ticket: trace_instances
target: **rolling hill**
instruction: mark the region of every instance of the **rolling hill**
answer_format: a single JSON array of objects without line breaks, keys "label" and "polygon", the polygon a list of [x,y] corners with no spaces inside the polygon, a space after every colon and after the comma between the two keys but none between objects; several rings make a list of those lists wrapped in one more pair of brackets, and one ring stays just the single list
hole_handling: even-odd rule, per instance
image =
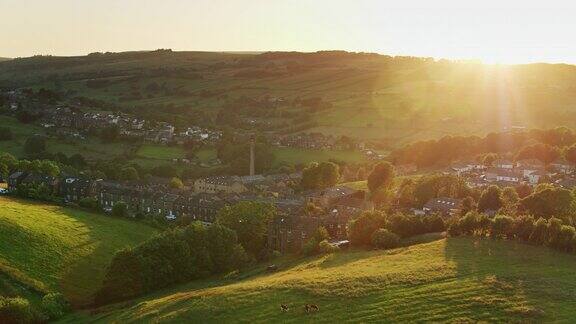
[{"label": "rolling hill", "polygon": [[[263,265],[237,277],[217,278],[196,282],[134,301],[108,306],[100,309],[72,314],[63,321],[72,323],[86,321],[108,323],[155,322],[166,323],[194,322],[211,323],[248,322],[252,323],[275,322],[295,323],[308,322],[338,323],[343,322],[459,322],[464,323],[481,322],[541,322],[545,321],[568,322],[573,319],[573,311],[576,304],[574,273],[576,257],[543,248],[496,240],[464,238],[450,238],[430,241],[430,236],[422,239],[424,243],[387,251],[347,251],[315,258],[278,260],[279,272],[268,273]],[[307,303],[317,304],[320,309],[317,313],[307,314],[302,306]],[[280,304],[287,304],[291,309],[287,312],[281,312]]]},{"label": "rolling hill", "polygon": [[140,223],[105,216],[68,208],[8,198],[0,197],[0,282],[0,293],[3,285],[6,291],[18,286],[18,282],[42,291],[59,291],[76,307],[91,303],[93,295],[100,286],[108,264],[117,250],[129,246],[133,246],[145,240],[154,234],[156,230]]},{"label": "rolling hill", "polygon": [[[480,134],[515,127],[539,127],[576,126],[576,67],[562,64],[538,64],[507,66],[483,65],[471,62],[435,61],[427,58],[395,57],[373,54],[339,52],[300,53],[294,52],[248,53],[175,52],[168,50],[149,52],[97,53],[80,57],[37,57],[16,59],[0,63],[0,87],[44,87],[60,91],[70,97],[84,98],[97,109],[120,109],[144,116],[173,121],[178,125],[214,123],[219,110],[257,124],[263,130],[302,129],[336,135],[350,135],[362,138],[384,140],[394,145],[410,141],[433,138],[449,134]],[[279,104],[270,105],[270,100],[284,98]]]}]

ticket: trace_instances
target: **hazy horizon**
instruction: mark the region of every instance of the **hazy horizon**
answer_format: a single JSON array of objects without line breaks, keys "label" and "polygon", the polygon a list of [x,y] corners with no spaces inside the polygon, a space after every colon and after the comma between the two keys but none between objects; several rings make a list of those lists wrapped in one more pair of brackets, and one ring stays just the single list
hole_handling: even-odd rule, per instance
[{"label": "hazy horizon", "polygon": [[412,0],[401,3],[388,4],[373,0],[347,1],[314,1],[296,0],[283,2],[259,0],[244,1],[224,0],[199,0],[194,2],[175,0],[162,1],[110,0],[83,2],[68,0],[45,1],[35,0],[0,0],[0,40],[0,57],[24,57],[36,55],[74,56],[97,52],[117,52],[166,48],[181,51],[241,52],[342,50],[356,52],[370,52],[391,55],[416,56],[452,59],[479,60],[490,63],[576,63],[576,46],[568,41],[575,26],[571,16],[576,5],[564,0],[554,0],[544,3],[533,1],[509,1],[503,3],[493,0],[472,4],[463,4],[454,0],[441,0],[434,3]]}]

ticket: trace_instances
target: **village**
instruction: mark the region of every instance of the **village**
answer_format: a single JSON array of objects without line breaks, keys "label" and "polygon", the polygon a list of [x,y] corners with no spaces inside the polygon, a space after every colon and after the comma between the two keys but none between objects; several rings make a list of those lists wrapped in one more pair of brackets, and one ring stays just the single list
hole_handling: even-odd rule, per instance
[{"label": "village", "polygon": [[[277,216],[270,224],[268,242],[271,248],[281,251],[298,249],[319,226],[325,227],[334,241],[346,241],[347,227],[351,220],[362,212],[374,209],[374,204],[368,200],[365,192],[343,184],[316,190],[298,190],[303,172],[264,175],[254,174],[252,167],[250,176],[214,176],[195,179],[181,188],[173,188],[167,178],[150,178],[145,181],[127,181],[93,180],[77,177],[52,177],[18,171],[8,177],[8,193],[16,192],[20,185],[32,184],[45,186],[68,203],[75,204],[86,198],[94,198],[105,213],[111,213],[115,205],[121,202],[127,205],[131,218],[140,215],[150,215],[163,218],[167,221],[198,221],[208,224],[214,222],[220,208],[244,201],[267,203],[276,207]],[[481,188],[494,185],[504,188],[525,185],[533,187],[542,183],[549,183],[560,188],[573,189],[576,185],[575,166],[563,160],[556,161],[547,166],[535,159],[513,162],[498,158],[490,167],[476,162],[456,163],[442,172],[463,179],[470,188]],[[436,197],[431,199],[420,209],[412,209],[411,213],[418,215],[438,214],[446,217],[459,214],[463,206],[463,200],[449,197]],[[398,170],[415,170],[407,166],[399,166]],[[405,172],[403,176],[411,176]]]},{"label": "village", "polygon": [[[15,115],[21,114],[32,116],[34,123],[42,127],[48,135],[71,140],[84,141],[90,136],[99,131],[110,128],[116,129],[120,137],[126,140],[139,140],[146,143],[181,145],[191,142],[199,143],[206,146],[216,146],[222,138],[223,134],[222,130],[196,125],[191,125],[177,128],[169,122],[148,120],[126,113],[95,110],[80,102],[63,103],[41,102],[31,93],[20,90],[6,90],[0,91],[0,95],[5,95],[9,100],[9,109],[8,114]],[[281,135],[271,130],[266,130],[261,133],[272,146],[279,147],[312,150],[351,150],[361,152],[367,160],[383,160],[385,156],[370,148],[362,141],[346,136],[339,136],[325,135],[321,133],[303,133]],[[236,129],[234,136],[239,137],[249,136],[255,131]],[[179,162],[191,163],[189,159],[183,159]]]}]

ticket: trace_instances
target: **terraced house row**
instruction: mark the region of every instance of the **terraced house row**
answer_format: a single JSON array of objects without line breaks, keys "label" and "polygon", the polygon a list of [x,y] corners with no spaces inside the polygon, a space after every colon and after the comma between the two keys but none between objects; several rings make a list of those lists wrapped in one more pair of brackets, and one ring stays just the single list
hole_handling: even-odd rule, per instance
[{"label": "terraced house row", "polygon": [[[325,226],[333,239],[345,239],[350,218],[365,210],[372,208],[365,200],[358,196],[359,191],[346,187],[336,187],[313,191],[295,193],[287,183],[298,178],[297,175],[284,175],[237,177],[216,177],[199,179],[187,189],[172,189],[165,179],[151,179],[146,182],[123,182],[103,180],[91,180],[74,177],[53,177],[23,172],[15,172],[8,178],[9,192],[15,192],[23,185],[33,184],[47,189],[66,203],[75,203],[85,198],[95,198],[104,212],[111,212],[119,202],[125,203],[131,216],[143,215],[164,217],[168,220],[175,220],[181,217],[208,223],[213,223],[220,208],[244,201],[267,203],[276,207],[276,215],[269,225],[268,243],[271,248],[282,251],[299,249],[319,226]],[[321,209],[322,213],[311,213],[306,210],[307,204],[312,204]]]}]

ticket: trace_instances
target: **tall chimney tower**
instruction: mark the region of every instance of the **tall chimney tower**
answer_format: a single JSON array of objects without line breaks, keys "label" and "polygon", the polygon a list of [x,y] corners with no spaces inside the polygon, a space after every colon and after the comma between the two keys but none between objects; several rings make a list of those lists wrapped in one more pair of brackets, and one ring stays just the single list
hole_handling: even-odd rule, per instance
[{"label": "tall chimney tower", "polygon": [[255,174],[255,139],[254,135],[251,135],[250,140],[250,176],[254,176]]}]

